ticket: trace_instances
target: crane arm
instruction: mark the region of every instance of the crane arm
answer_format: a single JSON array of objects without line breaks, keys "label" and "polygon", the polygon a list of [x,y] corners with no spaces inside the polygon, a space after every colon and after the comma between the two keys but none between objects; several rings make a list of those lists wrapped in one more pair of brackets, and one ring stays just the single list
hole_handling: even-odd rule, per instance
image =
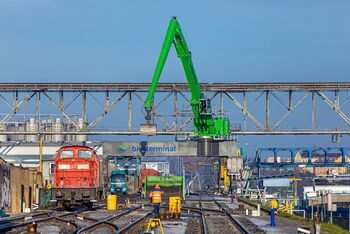
[{"label": "crane arm", "polygon": [[154,94],[172,44],[174,44],[177,54],[181,61],[183,66],[191,94],[190,104],[192,108],[194,125],[194,131],[197,137],[206,137],[227,139],[229,136],[229,120],[223,117],[223,116],[215,118],[211,108],[210,99],[205,98],[201,90],[194,67],[191,56],[191,52],[189,50],[179,23],[174,16],[170,21],[160,54],[145,104],[146,116],[147,124],[141,124],[140,132],[154,134],[156,133],[156,126],[150,123],[151,119],[151,113]]},{"label": "crane arm", "polygon": [[194,115],[197,115],[198,111],[199,100],[203,97],[191,57],[191,53],[189,50],[180,26],[175,16],[173,17],[169,24],[157,64],[153,77],[149,92],[145,103],[146,117],[147,121],[151,119],[150,114],[155,91],[158,83],[168,55],[172,44],[174,44],[177,54],[181,61],[184,69],[189,86],[192,97],[190,103],[192,107]]}]

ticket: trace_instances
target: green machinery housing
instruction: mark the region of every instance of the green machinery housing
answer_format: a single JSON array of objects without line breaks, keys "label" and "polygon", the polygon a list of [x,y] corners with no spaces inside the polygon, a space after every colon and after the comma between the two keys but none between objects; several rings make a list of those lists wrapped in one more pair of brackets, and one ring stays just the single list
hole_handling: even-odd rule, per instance
[{"label": "green machinery housing", "polygon": [[228,119],[223,116],[215,116],[211,106],[210,99],[205,98],[205,97],[201,90],[194,67],[192,60],[191,53],[189,50],[179,23],[175,17],[173,17],[170,22],[168,27],[162,48],[153,77],[153,78],[147,98],[145,102],[145,107],[147,124],[142,124],[140,131],[151,135],[156,133],[156,126],[151,123],[151,117],[152,105],[155,91],[172,44],[173,44],[176,50],[177,54],[181,61],[183,66],[191,94],[190,104],[192,108],[194,125],[194,132],[197,138],[210,138],[220,140],[227,140],[230,136],[230,124]]}]

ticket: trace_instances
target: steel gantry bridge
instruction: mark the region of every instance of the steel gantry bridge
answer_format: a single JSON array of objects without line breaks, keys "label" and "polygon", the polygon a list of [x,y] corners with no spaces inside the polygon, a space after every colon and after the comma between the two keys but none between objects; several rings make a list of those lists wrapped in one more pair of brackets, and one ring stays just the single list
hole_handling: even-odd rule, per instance
[{"label": "steel gantry bridge", "polygon": [[[211,99],[217,115],[226,116],[230,119],[232,135],[284,135],[292,134],[296,135],[315,134],[350,134],[350,82],[306,82],[304,83],[202,83],[201,87],[207,98]],[[60,134],[115,135],[140,135],[139,125],[145,122],[144,117],[143,106],[150,84],[146,83],[0,83],[0,106],[1,110],[0,131],[9,134],[56,134],[58,131],[48,131],[40,127],[32,129],[12,130],[2,127],[12,122],[30,118],[36,123],[48,116],[55,116],[66,120],[75,126],[74,130],[59,129]],[[157,88],[152,116],[158,126],[157,135],[184,135],[192,134],[192,113],[189,103],[190,97],[189,88],[186,83],[160,83]]]}]

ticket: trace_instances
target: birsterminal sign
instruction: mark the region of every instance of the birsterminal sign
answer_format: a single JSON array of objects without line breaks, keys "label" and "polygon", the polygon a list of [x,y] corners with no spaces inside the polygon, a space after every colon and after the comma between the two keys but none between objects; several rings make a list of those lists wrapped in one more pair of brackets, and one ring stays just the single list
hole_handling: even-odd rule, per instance
[{"label": "birsterminal sign", "polygon": [[[197,142],[193,141],[189,141],[179,142],[176,141],[168,142],[138,141],[139,142],[127,142],[107,141],[103,143],[103,154],[107,156],[197,156]],[[212,156],[234,156],[237,148],[237,142],[227,141],[225,142],[220,142],[217,153]]]}]

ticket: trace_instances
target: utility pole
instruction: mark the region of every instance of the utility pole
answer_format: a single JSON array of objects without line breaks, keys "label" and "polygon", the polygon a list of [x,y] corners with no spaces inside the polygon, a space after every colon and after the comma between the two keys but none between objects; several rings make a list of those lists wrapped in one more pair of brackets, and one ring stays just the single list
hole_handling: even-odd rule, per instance
[{"label": "utility pole", "polygon": [[41,134],[39,134],[39,170],[42,174],[43,170],[43,135]]}]

